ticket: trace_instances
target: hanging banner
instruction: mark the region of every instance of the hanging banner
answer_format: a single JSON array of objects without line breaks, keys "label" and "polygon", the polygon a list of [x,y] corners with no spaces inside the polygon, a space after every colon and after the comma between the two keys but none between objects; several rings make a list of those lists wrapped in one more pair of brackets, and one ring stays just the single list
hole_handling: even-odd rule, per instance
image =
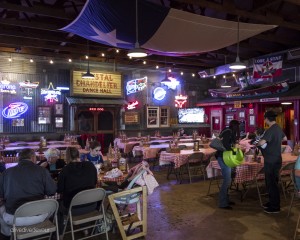
[{"label": "hanging banner", "polygon": [[123,89],[121,79],[121,74],[117,73],[112,73],[96,72],[92,71],[96,78],[90,79],[82,79],[82,75],[85,72],[79,71],[73,71],[73,78],[71,94],[73,96],[79,96],[77,95],[89,97],[91,96],[96,97],[106,97],[119,98],[123,97]]},{"label": "hanging banner", "polygon": [[265,57],[258,58],[254,59],[253,70],[253,78],[259,78],[263,79],[277,77],[282,75],[282,66],[283,56],[281,53],[280,55],[276,55]]}]

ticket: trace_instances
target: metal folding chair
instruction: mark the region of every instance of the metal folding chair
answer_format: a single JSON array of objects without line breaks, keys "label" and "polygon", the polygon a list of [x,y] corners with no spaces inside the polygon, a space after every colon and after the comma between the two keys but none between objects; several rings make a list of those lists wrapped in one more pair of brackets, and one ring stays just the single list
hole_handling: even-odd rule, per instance
[{"label": "metal folding chair", "polygon": [[293,183],[291,177],[291,172],[294,168],[295,166],[295,162],[292,162],[285,165],[281,168],[279,176],[279,180],[282,190],[285,200],[287,200],[286,193],[292,187]]},{"label": "metal folding chair", "polygon": [[[67,218],[66,223],[64,227],[63,236],[68,233],[71,233],[73,240],[75,239],[75,233],[86,230],[92,228],[90,235],[79,239],[85,239],[91,237],[97,236],[104,233],[95,230],[103,224],[104,224],[105,234],[106,234],[106,239],[108,240],[107,225],[105,212],[103,204],[103,200],[105,199],[106,193],[104,189],[100,188],[93,188],[95,189],[84,190],[76,194],[73,198],[70,205]],[[73,215],[73,208],[83,207],[81,205],[89,204],[92,203],[97,203],[97,208],[87,213],[79,215]],[[70,224],[71,231],[67,232],[66,231],[68,223]],[[76,230],[75,227],[79,227]]]},{"label": "metal folding chair", "polygon": [[[56,232],[56,239],[59,239],[58,225],[57,216],[57,212],[59,204],[56,200],[52,199],[44,199],[40,200],[28,202],[20,206],[16,211],[14,215],[12,231],[14,240],[19,239],[40,239],[47,238],[51,239],[53,233]],[[48,213],[48,217],[43,221],[39,223],[31,225],[20,225],[18,222],[18,218],[23,217],[31,217],[36,216]]]}]

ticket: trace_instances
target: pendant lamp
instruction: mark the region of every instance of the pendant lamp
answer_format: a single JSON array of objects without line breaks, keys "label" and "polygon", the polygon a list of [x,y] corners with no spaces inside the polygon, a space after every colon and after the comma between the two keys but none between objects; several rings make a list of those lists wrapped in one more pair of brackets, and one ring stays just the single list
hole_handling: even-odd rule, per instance
[{"label": "pendant lamp", "polygon": [[237,54],[236,61],[234,63],[230,64],[229,68],[233,70],[238,70],[245,69],[246,67],[246,65],[240,61],[239,52],[239,18],[238,16],[238,21],[237,36]]},{"label": "pendant lamp", "polygon": [[165,75],[164,79],[161,80],[161,83],[170,83],[171,81],[168,77],[168,72],[166,66],[166,55],[165,58]]},{"label": "pendant lamp", "polygon": [[88,63],[87,72],[82,75],[82,78],[85,79],[93,79],[95,77],[91,72],[90,74],[89,61],[89,42],[87,39],[87,45],[88,53],[87,57],[88,55]]},{"label": "pendant lamp", "polygon": [[145,57],[147,56],[147,52],[145,50],[141,49],[139,44],[138,37],[138,0],[136,0],[136,20],[135,18],[136,22],[136,39],[135,48],[128,51],[128,52],[127,56],[130,57],[136,58],[141,57]]}]

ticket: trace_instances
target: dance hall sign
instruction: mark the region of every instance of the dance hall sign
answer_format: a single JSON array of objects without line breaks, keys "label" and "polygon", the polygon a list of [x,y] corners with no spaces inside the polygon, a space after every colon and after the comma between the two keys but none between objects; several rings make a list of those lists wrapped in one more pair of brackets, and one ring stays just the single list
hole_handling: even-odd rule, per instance
[{"label": "dance hall sign", "polygon": [[118,98],[123,97],[123,88],[121,82],[121,74],[116,73],[98,72],[92,72],[96,78],[90,79],[84,79],[81,77],[84,72],[78,71],[73,71],[72,96],[79,96],[77,95],[89,97],[91,96],[96,97],[114,97]]}]

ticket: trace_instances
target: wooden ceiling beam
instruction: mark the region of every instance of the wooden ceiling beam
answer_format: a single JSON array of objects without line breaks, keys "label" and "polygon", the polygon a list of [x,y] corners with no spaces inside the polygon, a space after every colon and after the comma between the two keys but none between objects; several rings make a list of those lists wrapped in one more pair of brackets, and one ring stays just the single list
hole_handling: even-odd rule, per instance
[{"label": "wooden ceiling beam", "polygon": [[23,6],[15,4],[4,2],[1,1],[0,4],[0,8],[6,9],[11,11],[15,11],[27,13],[35,14],[49,17],[68,20],[73,20],[75,16],[68,16],[63,9],[64,8],[55,8],[50,5],[42,5],[30,7]]},{"label": "wooden ceiling beam", "polygon": [[239,9],[235,8],[234,6],[230,4],[226,4],[226,0],[225,2],[224,0],[225,4],[220,4],[216,3],[206,0],[176,0],[179,2],[193,4],[198,6],[216,10],[217,11],[228,14],[236,15],[237,16],[244,17],[258,21],[259,21],[265,24],[277,25],[283,27],[293,29],[300,31],[300,24],[298,24],[291,22],[286,21],[280,16],[269,12],[268,11],[266,15],[263,15],[256,13]]}]

